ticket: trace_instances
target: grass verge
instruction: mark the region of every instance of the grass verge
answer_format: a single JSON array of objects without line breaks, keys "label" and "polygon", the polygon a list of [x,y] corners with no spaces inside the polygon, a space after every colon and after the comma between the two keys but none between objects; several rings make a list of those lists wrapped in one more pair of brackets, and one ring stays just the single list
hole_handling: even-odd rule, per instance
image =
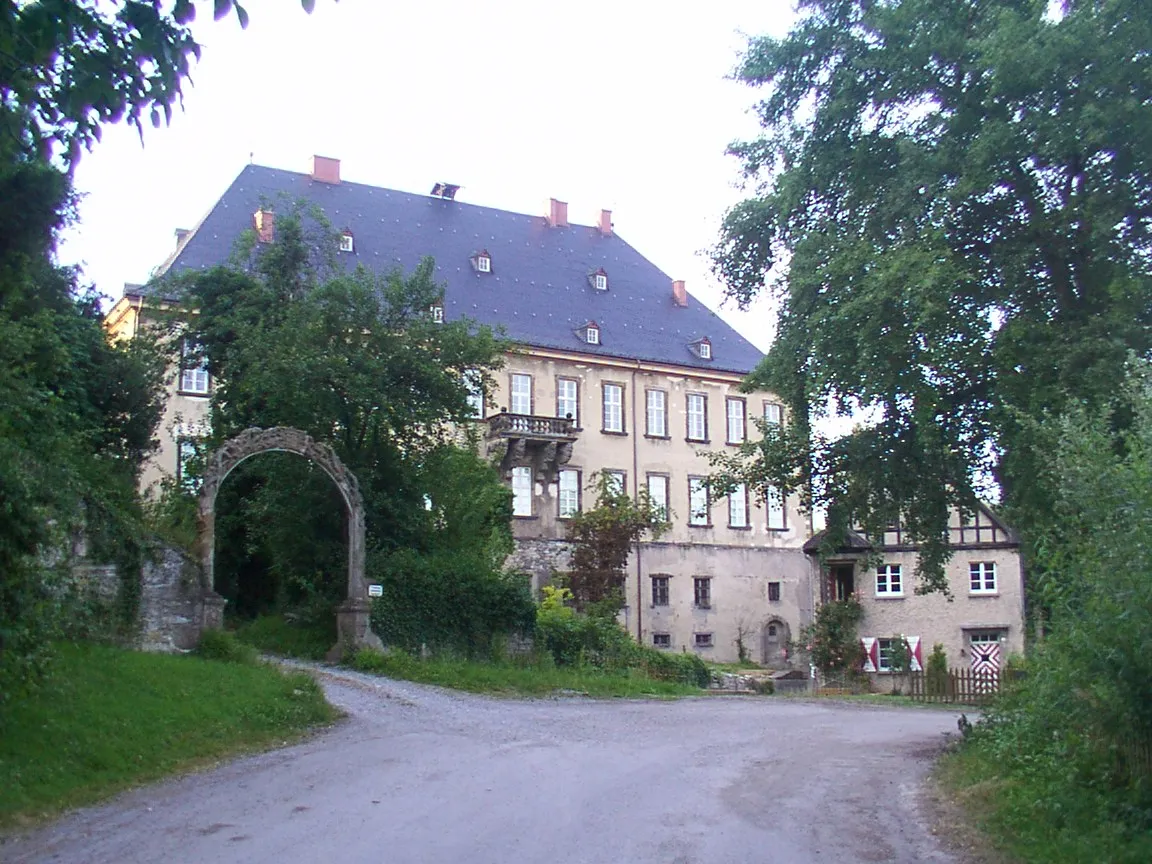
[{"label": "grass verge", "polygon": [[327,653],[337,641],[334,612],[318,623],[300,619],[290,620],[281,615],[264,615],[248,621],[241,622],[234,631],[237,639],[263,652],[313,661],[323,661]]},{"label": "grass verge", "polygon": [[1012,861],[1021,864],[1146,864],[1152,860],[1152,832],[1134,825],[1131,817],[1104,790],[1078,786],[1067,777],[1005,775],[1003,763],[982,749],[979,742],[972,742],[942,757],[935,776],[943,789],[962,807],[970,826],[1004,857],[994,857],[986,851],[978,860]]},{"label": "grass verge", "polygon": [[291,740],[310,727],[334,719],[335,713],[312,678],[301,673],[285,674],[271,666],[216,662],[195,657],[143,653],[90,644],[61,644],[49,677],[32,695],[4,707],[0,717],[0,827],[31,822],[64,809],[97,801],[125,788],[227,756]]},{"label": "grass verge", "polygon": [[442,686],[471,692],[515,696],[545,696],[560,692],[579,693],[594,697],[675,697],[702,694],[702,689],[682,683],[653,679],[636,668],[608,673],[592,667],[559,667],[546,663],[483,662],[437,657],[422,659],[397,651],[387,653],[365,650],[354,655],[349,665],[358,670],[406,680]]}]

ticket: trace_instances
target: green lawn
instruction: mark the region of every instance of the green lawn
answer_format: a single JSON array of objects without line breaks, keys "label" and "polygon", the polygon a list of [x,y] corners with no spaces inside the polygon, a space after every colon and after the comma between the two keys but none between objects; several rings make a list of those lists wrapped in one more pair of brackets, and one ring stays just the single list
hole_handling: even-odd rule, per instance
[{"label": "green lawn", "polygon": [[349,664],[359,670],[396,678],[474,692],[513,696],[545,696],[557,693],[577,693],[595,697],[672,697],[703,694],[703,690],[690,685],[653,679],[635,669],[617,673],[608,673],[590,667],[574,668],[541,663],[482,662],[443,658],[417,659],[401,652],[381,653],[361,650]]},{"label": "green lawn", "polygon": [[241,622],[235,629],[236,639],[253,646],[263,652],[313,661],[323,661],[337,639],[334,612],[320,624],[291,621],[279,614],[267,614],[251,620]]},{"label": "green lawn", "polygon": [[93,802],[125,788],[223,757],[291,740],[312,726],[330,721],[336,717],[317,684],[307,674],[285,674],[271,666],[215,662],[196,657],[141,653],[90,644],[61,645],[50,676],[33,694],[0,709],[0,826],[33,820],[70,807]]}]

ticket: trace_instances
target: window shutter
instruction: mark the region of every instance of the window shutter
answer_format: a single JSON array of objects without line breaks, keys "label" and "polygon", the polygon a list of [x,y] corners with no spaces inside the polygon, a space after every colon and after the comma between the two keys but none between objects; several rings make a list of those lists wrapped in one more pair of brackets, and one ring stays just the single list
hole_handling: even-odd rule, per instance
[{"label": "window shutter", "polygon": [[865,656],[863,671],[868,672],[877,672],[878,652],[877,640],[872,637],[862,637],[861,641]]},{"label": "window shutter", "polygon": [[921,639],[917,636],[905,637],[908,644],[910,655],[910,667],[911,671],[922,671],[922,666]]}]

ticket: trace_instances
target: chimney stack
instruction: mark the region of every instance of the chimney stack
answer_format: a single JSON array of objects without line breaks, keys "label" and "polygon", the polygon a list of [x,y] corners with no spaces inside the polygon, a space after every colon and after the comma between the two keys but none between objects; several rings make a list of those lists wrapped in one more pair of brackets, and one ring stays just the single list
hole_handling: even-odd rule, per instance
[{"label": "chimney stack", "polygon": [[548,223],[550,227],[568,227],[567,203],[553,198],[550,201],[550,208],[548,218]]},{"label": "chimney stack", "polygon": [[672,292],[675,305],[681,307],[687,307],[688,303],[684,280],[674,280],[672,284]]},{"label": "chimney stack", "polygon": [[613,235],[613,228],[611,218],[611,210],[601,209],[599,223],[599,230],[602,236],[609,237]]},{"label": "chimney stack", "polygon": [[313,181],[336,185],[340,183],[340,160],[314,154],[311,175]]},{"label": "chimney stack", "polygon": [[191,229],[177,228],[175,230],[176,246],[178,250],[181,247],[187,238],[191,233]]},{"label": "chimney stack", "polygon": [[254,213],[253,219],[259,242],[264,243],[271,243],[274,239],[274,229],[275,217],[273,211],[266,209],[260,209]]}]

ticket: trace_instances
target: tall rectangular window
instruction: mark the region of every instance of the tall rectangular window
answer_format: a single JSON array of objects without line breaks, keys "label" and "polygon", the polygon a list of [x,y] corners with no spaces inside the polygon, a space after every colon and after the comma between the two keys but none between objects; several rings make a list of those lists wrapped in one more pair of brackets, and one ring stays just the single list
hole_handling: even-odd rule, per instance
[{"label": "tall rectangular window", "polygon": [[662,390],[648,390],[646,397],[647,412],[646,419],[646,435],[653,437],[667,437],[667,393]]},{"label": "tall rectangular window", "polygon": [[698,477],[689,477],[689,525],[698,526],[706,526],[710,524],[710,507],[709,492],[706,479]]},{"label": "tall rectangular window", "polygon": [[766,401],[763,405],[763,418],[769,425],[778,426],[782,425],[783,410],[780,404]]},{"label": "tall rectangular window", "polygon": [[610,469],[605,469],[604,473],[606,477],[609,487],[612,491],[617,496],[626,494],[627,489],[626,482],[626,472],[620,470]]},{"label": "tall rectangular window", "polygon": [[528,467],[515,467],[512,471],[513,516],[528,517],[533,516],[533,488],[532,469]]},{"label": "tall rectangular window", "polygon": [[533,409],[532,376],[527,374],[513,373],[510,380],[511,387],[510,406],[509,411],[514,414],[531,415]]},{"label": "tall rectangular window", "polygon": [[181,353],[181,366],[180,391],[185,394],[206,395],[209,390],[209,379],[206,358],[197,355],[197,345],[190,340],[185,339],[182,344]]},{"label": "tall rectangular window", "polygon": [[579,411],[578,380],[570,378],[557,378],[557,405],[556,416],[560,418],[571,417],[575,426],[579,426]]},{"label": "tall rectangular window", "polygon": [[199,479],[193,469],[199,455],[199,448],[197,443],[194,439],[186,438],[179,438],[177,445],[177,456],[176,477],[177,481],[182,488],[189,491],[196,491],[200,487]]},{"label": "tall rectangular window", "polygon": [[580,474],[579,470],[566,469],[559,472],[558,499],[558,514],[560,518],[569,518],[580,511]]},{"label": "tall rectangular window", "polygon": [[651,576],[652,606],[669,606],[669,576]]},{"label": "tall rectangular window", "polygon": [[745,429],[746,405],[745,400],[741,398],[727,397],[726,402],[727,436],[727,443],[732,444],[744,443],[746,436]]},{"label": "tall rectangular window", "polygon": [[885,564],[879,566],[876,573],[876,596],[903,596],[901,564]]},{"label": "tall rectangular window", "polygon": [[767,528],[771,530],[782,530],[786,528],[785,509],[785,499],[779,488],[770,486],[767,490],[765,500],[767,515]]},{"label": "tall rectangular window", "polygon": [[464,374],[464,383],[468,390],[467,402],[471,410],[471,416],[482,419],[485,414],[485,399],[483,387],[482,375],[474,370],[470,370]]},{"label": "tall rectangular window", "polygon": [[745,484],[741,484],[728,495],[729,528],[749,528],[747,490]]},{"label": "tall rectangular window", "polygon": [[668,475],[650,474],[647,477],[647,486],[649,498],[652,506],[662,513],[662,520],[667,522],[669,518],[668,500],[669,480]]},{"label": "tall rectangular window", "polygon": [[707,397],[702,394],[687,394],[686,398],[687,416],[687,439],[694,441],[707,441]]},{"label": "tall rectangular window", "polygon": [[970,593],[996,593],[997,587],[996,562],[970,562]]},{"label": "tall rectangular window", "polygon": [[768,598],[769,602],[779,602],[781,599],[781,583],[778,581],[770,581],[768,584]]},{"label": "tall rectangular window", "polygon": [[712,605],[711,577],[694,577],[694,604],[697,608],[706,609],[710,609]]},{"label": "tall rectangular window", "polygon": [[623,407],[623,385],[604,383],[603,388],[603,431],[620,433],[624,432]]}]

